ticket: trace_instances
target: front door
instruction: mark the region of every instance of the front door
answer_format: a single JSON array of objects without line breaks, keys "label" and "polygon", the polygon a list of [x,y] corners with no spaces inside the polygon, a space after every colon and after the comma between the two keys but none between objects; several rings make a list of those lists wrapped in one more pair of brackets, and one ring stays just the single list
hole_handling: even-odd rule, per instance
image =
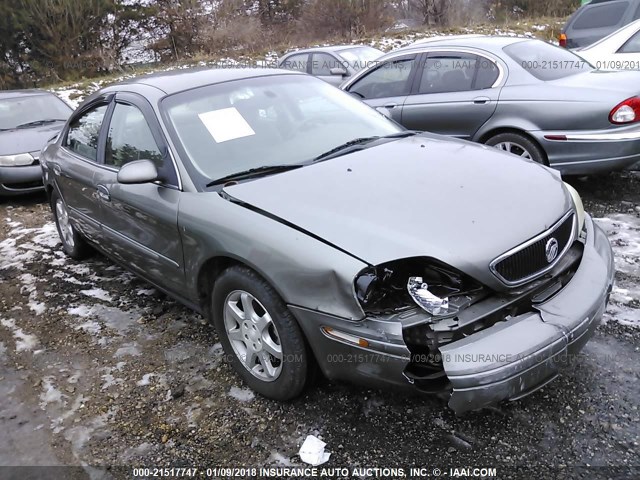
[{"label": "front door", "polygon": [[[163,140],[155,115],[146,101],[132,94],[118,94],[113,111],[109,119],[106,135],[103,165],[96,173],[94,180],[101,199],[101,213],[100,218],[105,239],[103,246],[108,253],[153,282],[164,286],[182,296],[185,292],[182,244],[178,229],[178,208],[181,194],[175,169],[167,147]],[[120,184],[117,180],[118,171],[125,163],[143,159],[150,160],[155,163],[161,178],[159,182],[131,185]]]}]

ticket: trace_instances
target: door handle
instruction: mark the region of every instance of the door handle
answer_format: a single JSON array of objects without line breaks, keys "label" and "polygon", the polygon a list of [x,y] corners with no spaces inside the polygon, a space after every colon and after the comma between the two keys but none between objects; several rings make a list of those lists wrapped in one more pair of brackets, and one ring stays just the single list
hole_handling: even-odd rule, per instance
[{"label": "door handle", "polygon": [[399,105],[396,103],[391,103],[384,105],[384,108],[391,109],[393,109],[397,107]]},{"label": "door handle", "polygon": [[473,102],[474,104],[479,105],[484,105],[490,103],[491,99],[488,97],[478,97],[473,100]]},{"label": "door handle", "polygon": [[98,195],[100,199],[106,202],[110,202],[111,198],[109,190],[106,186],[102,185],[98,185],[97,188]]}]

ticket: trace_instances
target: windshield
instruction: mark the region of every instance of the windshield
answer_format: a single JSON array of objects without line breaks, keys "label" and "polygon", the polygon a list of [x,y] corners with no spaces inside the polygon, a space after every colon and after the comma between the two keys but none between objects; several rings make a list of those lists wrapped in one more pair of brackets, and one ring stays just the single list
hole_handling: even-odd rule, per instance
[{"label": "windshield", "polygon": [[358,138],[389,135],[404,131],[401,127],[355,98],[316,78],[299,75],[274,75],[205,86],[169,96],[162,103],[163,116],[176,143],[195,181],[203,186],[212,180],[251,169],[274,165],[292,165],[305,163],[335,147]]},{"label": "windshield", "polygon": [[512,44],[504,48],[505,52],[524,69],[529,73],[538,79],[544,81],[549,81],[567,77],[573,75],[594,70],[594,67],[581,57],[565,49],[537,40],[529,40]]},{"label": "windshield", "polygon": [[61,100],[53,95],[24,95],[0,100],[0,129],[4,130],[16,128],[16,127],[38,121],[55,119],[66,120],[71,113],[71,109]]},{"label": "windshield", "polygon": [[383,55],[383,52],[371,47],[366,46],[362,47],[357,47],[341,50],[337,53],[348,63],[350,67],[356,71],[359,71],[372,65],[379,57]]}]

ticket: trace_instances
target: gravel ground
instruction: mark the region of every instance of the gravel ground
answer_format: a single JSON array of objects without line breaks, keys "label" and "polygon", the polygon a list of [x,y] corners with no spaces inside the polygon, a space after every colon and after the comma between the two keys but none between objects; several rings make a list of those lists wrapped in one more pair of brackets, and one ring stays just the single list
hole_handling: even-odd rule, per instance
[{"label": "gravel ground", "polygon": [[[0,466],[0,478],[73,478],[129,478],[133,472],[100,467],[110,465],[226,467],[303,466],[296,452],[307,435],[313,434],[325,441],[332,458],[322,467],[405,467],[426,467],[425,478],[437,467],[448,476],[466,472],[449,468],[497,467],[497,478],[640,478],[639,352],[640,348],[640,174],[626,173],[571,181],[584,197],[586,207],[609,233],[616,254],[617,286],[604,322],[578,362],[548,386],[523,400],[456,417],[440,398],[397,395],[392,392],[367,390],[322,380],[294,403],[277,403],[253,395],[222,360],[222,350],[213,330],[199,317],[99,255],[81,264],[64,257],[43,195],[0,202],[0,465],[66,465],[85,466],[74,470],[10,470]],[[363,471],[361,478],[374,477],[376,471]]]}]

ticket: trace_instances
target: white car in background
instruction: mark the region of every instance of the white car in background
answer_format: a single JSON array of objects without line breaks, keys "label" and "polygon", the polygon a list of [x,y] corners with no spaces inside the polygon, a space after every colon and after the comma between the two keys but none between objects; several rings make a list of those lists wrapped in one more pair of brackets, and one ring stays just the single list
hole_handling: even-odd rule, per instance
[{"label": "white car in background", "polygon": [[575,50],[575,52],[597,68],[603,70],[640,70],[640,20],[636,20],[599,41],[587,47]]}]

